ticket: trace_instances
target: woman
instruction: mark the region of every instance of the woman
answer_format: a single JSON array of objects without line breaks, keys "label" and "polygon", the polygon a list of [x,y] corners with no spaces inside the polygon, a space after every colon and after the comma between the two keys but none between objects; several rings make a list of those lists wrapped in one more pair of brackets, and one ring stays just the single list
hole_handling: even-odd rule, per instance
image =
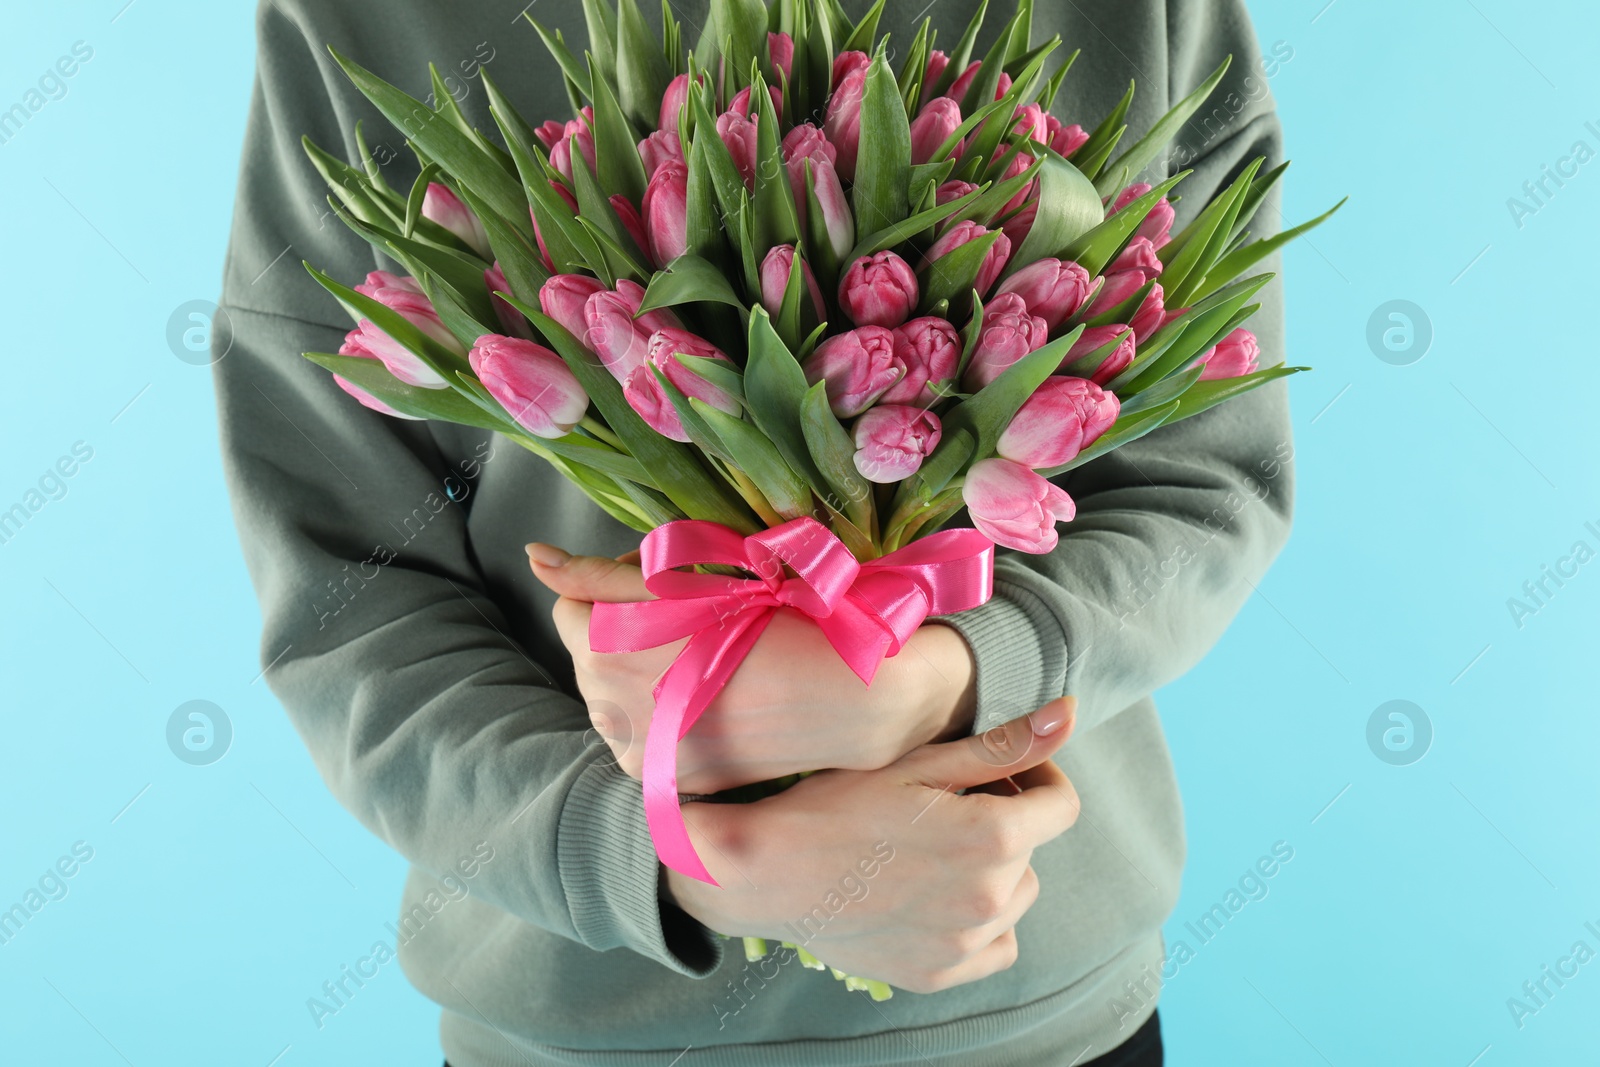
[{"label": "woman", "polygon": [[[468,117],[490,130],[481,67],[535,120],[569,112],[559,74],[512,3],[457,5],[405,0],[372,9],[326,0],[285,0],[261,5],[259,65],[223,295],[235,339],[216,369],[225,457],[245,552],[263,604],[265,671],[338,799],[412,863],[395,948],[412,983],[443,1007],[442,1045],[454,1067],[524,1064],[1159,1064],[1160,924],[1176,901],[1184,849],[1180,802],[1151,692],[1191,666],[1218,637],[1288,535],[1290,475],[1262,499],[1250,469],[1282,459],[1290,433],[1281,383],[1157,433],[1070,474],[1078,515],[1050,556],[1000,555],[994,600],[976,610],[929,623],[869,690],[856,683],[810,625],[780,618],[681,750],[680,784],[702,793],[803,768],[834,768],[761,805],[684,804],[696,843],[722,890],[663,872],[648,841],[636,780],[652,681],[675,649],[601,658],[586,651],[587,602],[643,596],[629,553],[639,542],[535,457],[468,427],[399,422],[361,410],[299,352],[337,350],[348,325],[296,258],[348,279],[389,265],[333,217],[299,138],[347,149],[357,119],[392,184],[410,185],[416,166],[399,138],[337,71],[326,45],[424,96],[426,62],[438,61]],[[1230,75],[1155,171],[1193,167],[1181,207],[1203,203],[1255,155],[1279,162],[1279,133],[1242,0],[1089,0],[1037,10],[1033,33],[1085,48],[1056,106],[1066,121],[1098,122],[1133,77],[1141,87],[1127,122],[1137,134],[1231,52]],[[803,941],[820,959],[903,990],[881,1005],[794,965],[792,952],[750,964],[711,931]],[[1281,297],[1269,286],[1256,325],[1268,365],[1282,356]],[[579,0],[542,0],[537,16],[575,42],[585,38]],[[974,0],[946,0],[927,9],[947,45],[969,21]],[[894,42],[910,41],[913,5],[893,4],[883,21]],[[687,31],[704,21],[702,4],[679,7]]]}]

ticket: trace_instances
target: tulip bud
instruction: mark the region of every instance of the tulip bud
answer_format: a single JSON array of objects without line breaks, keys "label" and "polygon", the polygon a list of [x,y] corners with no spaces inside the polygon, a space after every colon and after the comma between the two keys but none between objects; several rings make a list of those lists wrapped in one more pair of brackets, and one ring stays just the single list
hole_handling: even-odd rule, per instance
[{"label": "tulip bud", "polygon": [[1055,151],[1064,157],[1069,157],[1089,139],[1089,135],[1078,124],[1064,125],[1053,115],[1045,114],[1046,143]]},{"label": "tulip bud", "polygon": [[[1150,241],[1154,250],[1159,250],[1170,242],[1170,231],[1175,219],[1175,211],[1167,198],[1162,197],[1154,205],[1134,233]],[[1150,192],[1154,186],[1141,182],[1129,186],[1122,190],[1114,201],[1108,216],[1122,210],[1135,200]]]},{"label": "tulip bud", "polygon": [[1151,242],[1145,237],[1134,237],[1104,274],[1104,282],[1091,307],[1095,311],[1109,311],[1129,299],[1140,289],[1161,275],[1162,265]]},{"label": "tulip bud", "polygon": [[673,386],[686,397],[697,399],[730,414],[738,414],[739,404],[732,396],[692,371],[676,357],[680,354],[727,361],[727,356],[708,342],[679,328],[663,328],[652,333],[646,341],[646,361],[631,370],[623,379],[623,396],[646,423],[658,432],[674,440],[687,443],[690,439],[678,414],[651,368],[658,368]]},{"label": "tulip bud", "polygon": [[532,331],[524,316],[496,293],[511,293],[510,285],[499,263],[495,262],[484,272],[485,284],[491,295],[491,302],[497,318],[505,333],[526,339],[532,339]]},{"label": "tulip bud", "polygon": [[[761,299],[762,305],[773,318],[780,314],[795,257],[795,245],[778,245],[769,250],[760,267]],[[800,262],[804,289],[809,296],[812,322],[819,322],[827,315],[820,290],[809,265],[802,258]],[[803,297],[801,310],[805,312],[805,301]],[[808,317],[803,313],[802,320]]]},{"label": "tulip bud", "polygon": [[571,120],[565,124],[563,137],[550,149],[550,163],[569,181],[573,180],[572,155],[574,144],[588,167],[593,171],[595,164],[595,148],[591,125],[593,121],[592,108],[585,107],[583,111],[584,118]]},{"label": "tulip bud", "polygon": [[661,163],[647,184],[642,204],[649,253],[657,266],[664,266],[687,251],[687,167],[681,162],[668,160]]},{"label": "tulip bud", "polygon": [[485,259],[492,259],[493,256],[483,224],[473,211],[448,187],[440,183],[430,182],[426,189],[421,210],[422,216],[449,231]]},{"label": "tulip bud", "polygon": [[1206,367],[1200,377],[1201,381],[1240,377],[1254,372],[1258,369],[1259,345],[1256,336],[1248,329],[1238,328],[1197,360]]},{"label": "tulip bud", "polygon": [[662,163],[670,160],[681,163],[685,162],[680,140],[675,128],[668,130],[658,130],[651,133],[638,143],[638,151],[644,166],[647,178],[652,177]]},{"label": "tulip bud", "polygon": [[937,445],[941,436],[940,420],[932,412],[920,407],[888,404],[880,404],[864,412],[855,423],[852,431],[855,447],[854,464],[863,477],[874,483],[891,484],[909,477],[919,469],[923,461]]},{"label": "tulip bud", "polygon": [[949,98],[959,103],[964,100],[972,84],[983,67],[981,61],[972,61],[968,67],[957,77],[945,94]]},{"label": "tulip bud", "polygon": [[781,149],[797,209],[800,232],[804,233],[806,229],[807,209],[805,179],[807,160],[819,160],[831,166],[836,158],[836,151],[828,141],[820,128],[810,123],[802,123],[793,127],[783,138]]},{"label": "tulip bud", "polygon": [[468,357],[469,364],[483,386],[517,423],[533,435],[543,438],[559,438],[570,432],[587,413],[588,397],[564,361],[553,351],[527,340],[491,334],[478,338]]},{"label": "tulip bud", "polygon": [[926,407],[932,405],[939,397],[932,386],[953,382],[958,369],[962,348],[962,340],[955,326],[946,320],[935,316],[924,316],[910,321],[894,330],[894,362],[904,369],[904,376],[886,391],[879,400],[885,404],[910,404]]},{"label": "tulip bud", "polygon": [[923,80],[924,94],[932,88],[942,76],[949,63],[949,56],[943,50],[933,49],[930,53]]},{"label": "tulip bud", "polygon": [[1008,293],[996,297],[984,306],[981,332],[971,360],[964,376],[964,384],[967,392],[975,392],[998,378],[1003,371],[1029,353],[1043,346],[1047,342],[1048,328],[1043,319],[1029,314],[1023,298],[1015,293]]},{"label": "tulip bud", "polygon": [[643,285],[626,278],[618,278],[614,294],[634,318],[638,326],[648,334],[664,329],[683,329],[683,324],[671,310],[666,308],[657,309],[641,314],[640,309],[647,291]]},{"label": "tulip bud", "polygon": [[905,261],[891,250],[856,259],[846,271],[840,282],[838,295],[841,308],[855,324],[894,327],[905,321],[918,301],[919,289],[915,273]]},{"label": "tulip bud", "polygon": [[1027,203],[1022,209],[1002,223],[1001,228],[1012,248],[1020,248],[1036,219],[1039,201],[1035,198]]},{"label": "tulip bud", "polygon": [[769,32],[767,36],[769,59],[774,70],[781,71],[785,82],[792,81],[792,70],[795,48],[793,38],[788,33],[773,33]]},{"label": "tulip bud", "polygon": [[860,115],[868,66],[868,62],[849,72],[837,84],[827,106],[824,124],[824,132],[837,151],[836,168],[844,178],[854,181],[860,134]]},{"label": "tulip bud", "polygon": [[902,370],[894,361],[894,336],[890,330],[876,326],[865,326],[824,340],[802,366],[809,384],[827,380],[826,391],[831,409],[837,417],[846,418],[858,415],[878,399],[901,376]]},{"label": "tulip bud", "polygon": [[837,92],[844,79],[853,73],[864,70],[870,66],[871,58],[863,51],[847,51],[840,53],[834,58],[831,77],[831,86],[833,91]]},{"label": "tulip bud", "polygon": [[997,441],[996,450],[1000,456],[1034,469],[1049,469],[1067,463],[1095,441],[1116,421],[1120,406],[1117,398],[1091,381],[1076,377],[1054,376],[1047,379],[1023,404]]},{"label": "tulip bud", "polygon": [[681,111],[686,104],[690,88],[688,74],[679,74],[670,81],[665,91],[661,102],[658,125],[658,130],[676,132],[679,128]]},{"label": "tulip bud", "polygon": [[1170,320],[1164,306],[1164,293],[1161,285],[1157,282],[1152,288],[1129,323],[1134,332],[1134,340],[1142,344]]},{"label": "tulip bud", "polygon": [[853,214],[838,174],[833,166],[824,161],[813,160],[808,164],[811,169],[812,184],[828,239],[829,248],[836,260],[841,260],[853,248],[856,232]]},{"label": "tulip bud", "polygon": [[614,194],[608,197],[608,202],[625,231],[638,249],[643,252],[648,266],[653,267],[657,266],[653,259],[645,225],[639,211],[624,194]]},{"label": "tulip bud", "polygon": [[544,122],[533,131],[535,135],[548,154],[565,134],[565,122],[552,119]]},{"label": "tulip bud", "polygon": [[1038,103],[1029,103],[1018,109],[1012,128],[1013,138],[1030,139],[1041,144],[1049,144],[1049,133],[1043,110]]},{"label": "tulip bud", "polygon": [[[737,92],[729,102],[727,113],[754,120],[756,117],[751,106],[751,87],[747,86]],[[782,91],[777,85],[768,85],[768,91],[775,113],[781,114],[782,104]]]},{"label": "tulip bud", "polygon": [[[398,276],[386,271],[374,271],[354,290],[395,311],[433,340],[453,352],[464,353],[464,346],[443,324],[431,302],[414,279]],[[406,384],[422,388],[439,389],[448,387],[449,383],[418,356],[370,321],[364,319],[347,336],[339,354],[362,356],[379,359],[394,377]]]},{"label": "tulip bud", "polygon": [[[949,136],[955,132],[962,122],[960,107],[955,101],[941,96],[929,102],[910,125],[912,163],[917,164],[927,163]],[[961,149],[959,143],[953,154],[959,156]]]},{"label": "tulip bud", "polygon": [[1060,541],[1055,526],[1058,521],[1069,521],[1075,516],[1075,504],[1065,491],[1027,467],[1002,457],[977,462],[967,473],[962,486],[962,494],[975,528],[998,545],[1033,554],[1043,554],[1054,550]]},{"label": "tulip bud", "polygon": [[1116,346],[1100,360],[1097,366],[1076,369],[1072,372],[1086,377],[1097,385],[1104,386],[1130,365],[1136,356],[1135,336],[1130,333],[1130,327],[1122,324],[1086,327],[1060,364],[1061,370],[1070,367],[1080,359],[1116,342]]},{"label": "tulip bud", "polygon": [[[948,227],[929,249],[925,258],[925,264],[933,264],[941,257],[971,241],[988,235],[991,231],[973,221],[963,220]],[[1011,242],[1003,233],[984,258],[973,285],[981,297],[986,295],[1008,260],[1011,252]]]},{"label": "tulip bud", "polygon": [[941,184],[936,191],[936,204],[943,205],[978,190],[979,186],[972,183],[956,179],[952,179]]},{"label": "tulip bud", "polygon": [[1081,307],[1093,284],[1087,271],[1075,262],[1045,257],[1013,273],[999,287],[998,294],[1015,293],[1022,297],[1030,313],[1043,319],[1052,331]]},{"label": "tulip bud", "polygon": [[584,312],[586,331],[583,338],[587,346],[594,351],[608,371],[620,381],[625,381],[630,373],[645,362],[650,331],[634,320],[637,302],[630,303],[625,295],[602,289],[588,298]]},{"label": "tulip bud", "polygon": [[735,166],[748,189],[753,190],[758,157],[758,139],[756,121],[731,111],[718,116],[716,120],[716,131],[726,146]]},{"label": "tulip bud", "polygon": [[424,421],[419,417],[400,412],[375,396],[336,373],[333,378],[337,386],[364,406],[376,412],[394,417],[416,421]]},{"label": "tulip bud", "polygon": [[553,276],[542,285],[539,294],[540,306],[545,315],[554,320],[581,342],[587,344],[586,337],[588,326],[585,316],[585,307],[590,297],[597,293],[606,291],[604,284],[594,277],[572,274],[559,274]]}]

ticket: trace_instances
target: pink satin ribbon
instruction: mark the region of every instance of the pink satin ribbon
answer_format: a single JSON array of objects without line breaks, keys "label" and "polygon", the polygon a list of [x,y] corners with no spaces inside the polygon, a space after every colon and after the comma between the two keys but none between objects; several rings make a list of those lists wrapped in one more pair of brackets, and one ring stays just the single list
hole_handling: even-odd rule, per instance
[{"label": "pink satin ribbon", "polygon": [[[644,805],[652,838],[661,861],[684,874],[717,886],[690,843],[678,800],[676,761],[678,744],[739,667],[777,610],[790,607],[813,619],[850,669],[869,685],[884,658],[895,655],[928,616],[963,611],[987,602],[993,592],[993,543],[973,529],[952,529],[935,534],[863,565],[829,529],[811,518],[801,518],[748,537],[716,523],[692,520],[673,521],[646,534],[640,550],[646,588],[660,599],[642,603],[595,603],[590,626],[591,650],[604,653],[636,652],[689,637],[688,643],[654,688],[656,704],[647,737],[643,767]],[[695,564],[728,564],[759,576],[752,579],[677,570]]]}]

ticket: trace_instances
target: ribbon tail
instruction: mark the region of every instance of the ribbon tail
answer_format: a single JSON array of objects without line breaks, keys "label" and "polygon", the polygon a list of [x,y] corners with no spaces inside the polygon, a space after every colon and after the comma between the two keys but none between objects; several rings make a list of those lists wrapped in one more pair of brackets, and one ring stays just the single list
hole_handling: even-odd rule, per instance
[{"label": "ribbon tail", "polygon": [[653,844],[661,861],[678,872],[715,886],[719,885],[707,870],[690,842],[678,797],[676,761],[679,742],[736,671],[773,616],[772,609],[748,610],[721,627],[709,628],[693,636],[658,684],[654,711],[646,738],[642,777],[645,813]]}]

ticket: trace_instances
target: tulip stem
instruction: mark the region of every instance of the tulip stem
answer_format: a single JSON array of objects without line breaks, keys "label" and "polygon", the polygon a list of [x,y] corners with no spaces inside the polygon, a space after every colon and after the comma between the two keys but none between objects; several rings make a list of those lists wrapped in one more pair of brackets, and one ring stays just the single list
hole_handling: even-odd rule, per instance
[{"label": "tulip stem", "polygon": [[579,426],[596,438],[610,445],[617,450],[626,454],[626,450],[621,441],[610,429],[597,419],[586,413],[580,421]]}]

